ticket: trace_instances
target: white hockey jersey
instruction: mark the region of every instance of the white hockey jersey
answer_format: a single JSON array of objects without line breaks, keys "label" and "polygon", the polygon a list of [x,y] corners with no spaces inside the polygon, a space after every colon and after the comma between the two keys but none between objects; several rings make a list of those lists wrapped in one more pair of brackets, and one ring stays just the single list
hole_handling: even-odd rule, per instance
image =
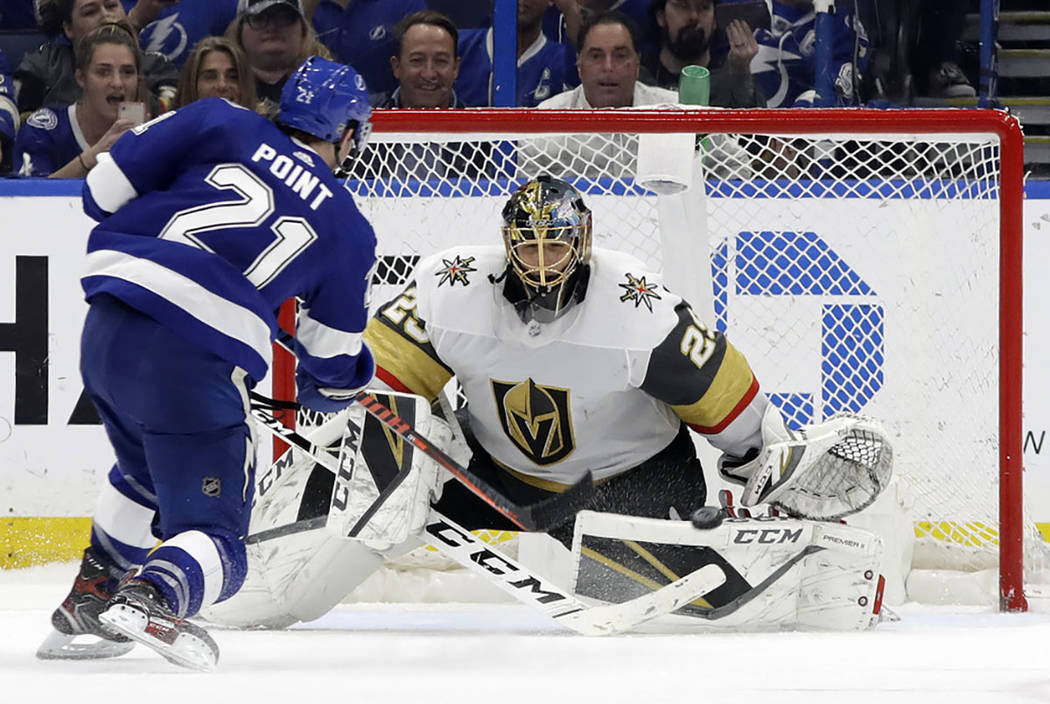
[{"label": "white hockey jersey", "polygon": [[637,260],[623,253],[594,249],[586,299],[551,324],[523,323],[502,292],[506,259],[502,245],[456,247],[420,261],[405,292],[379,309],[364,333],[377,361],[377,377],[394,388],[434,399],[454,374],[466,393],[471,427],[478,441],[496,462],[531,484],[552,490],[575,481],[590,469],[598,480],[621,473],[652,457],[672,442],[683,420],[724,451],[738,456],[761,444],[759,428],[766,401],[744,357],[720,333],[707,330],[683,300],[671,292]]}]

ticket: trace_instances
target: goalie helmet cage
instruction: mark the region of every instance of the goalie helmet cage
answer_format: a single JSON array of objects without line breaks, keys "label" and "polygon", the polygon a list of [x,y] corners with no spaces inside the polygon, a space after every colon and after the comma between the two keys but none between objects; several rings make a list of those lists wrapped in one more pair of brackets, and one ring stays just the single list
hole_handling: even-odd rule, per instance
[{"label": "goalie helmet cage", "polygon": [[[1024,562],[1043,554],[1041,537],[1024,508],[1022,477],[1022,135],[1018,121],[1004,112],[987,110],[892,110],[832,109],[555,111],[476,109],[439,111],[376,111],[372,139],[347,183],[377,233],[379,258],[374,305],[398,294],[420,257],[455,245],[499,243],[499,211],[509,194],[526,179],[546,171],[578,186],[594,215],[594,245],[633,253],[693,303],[701,317],[723,329],[748,358],[764,390],[794,426],[819,422],[838,410],[866,413],[884,423],[895,445],[895,473],[916,534],[914,567],[973,570],[998,567],[1000,609],[1025,611]],[[279,349],[275,355],[275,396],[294,396],[293,362]],[[638,305],[625,274],[625,305]],[[449,272],[469,270],[469,261],[449,262]],[[286,311],[281,323],[289,328],[294,317]]]}]

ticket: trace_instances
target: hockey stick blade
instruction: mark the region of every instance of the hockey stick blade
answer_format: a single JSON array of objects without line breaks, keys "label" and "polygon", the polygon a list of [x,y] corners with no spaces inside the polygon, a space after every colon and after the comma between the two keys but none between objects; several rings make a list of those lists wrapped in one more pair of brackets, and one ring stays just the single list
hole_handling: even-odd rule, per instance
[{"label": "hockey stick blade", "polygon": [[655,618],[671,613],[695,600],[704,596],[725,583],[726,575],[718,565],[711,563],[661,588],[623,603],[592,607],[585,610],[566,614],[555,618],[579,632],[588,635],[603,635],[623,632]]}]

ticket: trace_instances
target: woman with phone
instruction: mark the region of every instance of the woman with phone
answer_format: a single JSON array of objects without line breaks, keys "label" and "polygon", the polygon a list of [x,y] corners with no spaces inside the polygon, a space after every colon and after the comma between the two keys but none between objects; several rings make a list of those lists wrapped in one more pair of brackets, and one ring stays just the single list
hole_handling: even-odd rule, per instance
[{"label": "woman with phone", "polygon": [[[79,99],[80,88],[76,79],[76,63],[75,48],[82,38],[102,24],[124,20],[138,41],[137,27],[141,27],[142,18],[136,16],[146,3],[140,3],[127,14],[119,0],[50,0],[46,2],[38,2],[41,32],[50,39],[36,50],[24,54],[12,77],[21,84],[17,94],[18,108],[23,114],[45,106],[69,104]],[[162,54],[152,51],[143,54],[140,71],[150,94],[151,112],[158,114],[168,107],[173,96],[178,76],[178,68]]]},{"label": "woman with phone", "polygon": [[201,99],[213,97],[223,98],[250,109],[256,109],[256,94],[253,76],[244,53],[235,43],[223,37],[212,36],[204,38],[194,47],[181,72],[175,98],[175,107],[179,108]]},{"label": "woman with phone", "polygon": [[84,36],[76,46],[76,80],[82,90],[81,98],[71,105],[47,107],[34,112],[19,131],[15,144],[13,168],[18,176],[27,177],[82,178],[95,165],[98,155],[107,151],[125,131],[145,121],[144,90],[142,83],[142,58],[134,33],[125,21],[102,24]]}]

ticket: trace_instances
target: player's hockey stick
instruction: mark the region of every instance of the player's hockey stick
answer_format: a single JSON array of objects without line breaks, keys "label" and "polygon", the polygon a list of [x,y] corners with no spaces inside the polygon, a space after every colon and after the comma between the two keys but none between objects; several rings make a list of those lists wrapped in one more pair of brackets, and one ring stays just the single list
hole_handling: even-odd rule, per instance
[{"label": "player's hockey stick", "polygon": [[[726,575],[717,565],[710,564],[659,589],[623,603],[598,606],[591,606],[488,545],[448,518],[432,510],[429,522],[424,529],[432,546],[456,562],[483,577],[520,602],[537,608],[568,628],[582,635],[603,635],[623,632],[654,618],[667,614],[707,594],[725,583]],[[266,428],[285,441],[307,452],[319,464],[335,474],[339,471],[339,462],[327,449],[319,447],[298,433],[283,426],[262,408],[253,408],[251,413]],[[258,541],[277,536],[274,529],[249,537],[249,541]]]},{"label": "player's hockey stick", "polygon": [[[533,505],[522,506],[513,502],[489,483],[456,461],[417,432],[412,425],[392,412],[372,394],[363,391],[355,394],[355,401],[360,404],[372,415],[445,469],[472,492],[520,528],[531,531],[545,531],[571,520],[584,506],[594,492],[593,480],[589,472],[565,491]],[[252,391],[252,408],[263,411],[286,410],[298,410],[298,403],[277,401]],[[288,429],[269,413],[254,414],[257,419],[279,435]],[[305,438],[309,446],[300,448],[311,454],[318,448]]]}]

